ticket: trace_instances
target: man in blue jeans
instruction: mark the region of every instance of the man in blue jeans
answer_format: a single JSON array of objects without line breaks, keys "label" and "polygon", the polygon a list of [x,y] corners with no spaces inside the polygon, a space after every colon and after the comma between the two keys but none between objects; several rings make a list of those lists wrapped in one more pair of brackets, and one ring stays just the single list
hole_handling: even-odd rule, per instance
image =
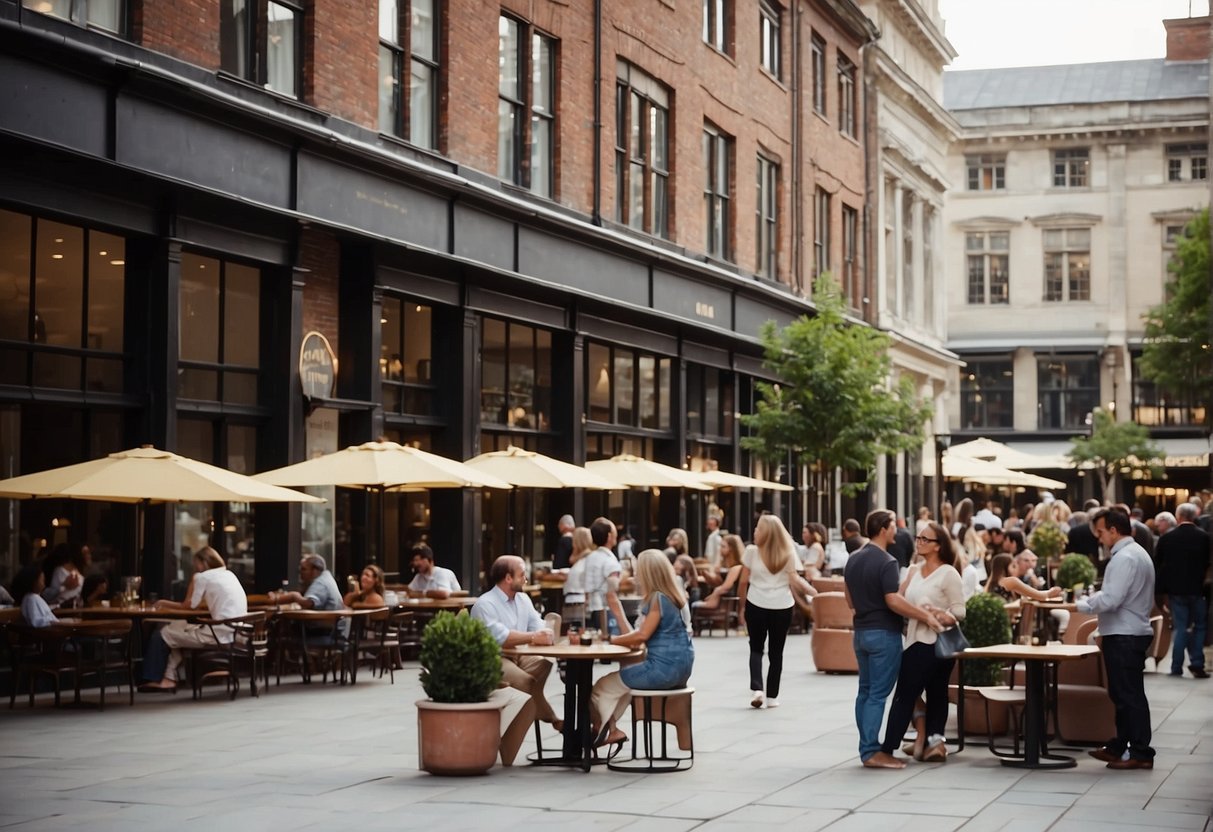
[{"label": "man in blue jeans", "polygon": [[861,762],[865,767],[901,769],[905,763],[882,751],[879,734],[887,700],[898,677],[903,646],[902,641],[903,617],[913,617],[938,631],[942,627],[933,615],[910,604],[899,592],[899,570],[897,560],[886,551],[896,535],[896,517],[893,511],[879,509],[866,516],[865,530],[870,542],[850,555],[844,571],[845,590],[848,603],[854,610],[854,648],[858,662],[859,684],[855,708]]},{"label": "man in blue jeans", "polygon": [[1208,679],[1203,652],[1207,625],[1207,603],[1203,593],[1210,574],[1211,549],[1209,536],[1195,524],[1200,509],[1193,503],[1183,503],[1175,509],[1179,524],[1160,537],[1155,550],[1156,574],[1156,593],[1160,607],[1170,610],[1173,619],[1174,635],[1170,676],[1182,676],[1186,648],[1189,658],[1189,670],[1195,678]]}]

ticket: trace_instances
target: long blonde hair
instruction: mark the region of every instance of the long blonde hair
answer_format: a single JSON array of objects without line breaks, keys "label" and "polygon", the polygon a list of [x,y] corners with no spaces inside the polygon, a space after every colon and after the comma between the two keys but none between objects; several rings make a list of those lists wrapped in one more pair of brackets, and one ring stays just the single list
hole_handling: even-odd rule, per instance
[{"label": "long blonde hair", "polygon": [[651,605],[656,593],[664,594],[679,610],[686,605],[687,599],[684,591],[676,577],[674,569],[664,552],[656,549],[646,549],[638,555],[637,578],[646,603]]},{"label": "long blonde hair", "polygon": [[596,549],[589,528],[585,527],[576,527],[573,531],[572,539],[573,543],[571,554],[579,558]]},{"label": "long blonde hair", "polygon": [[755,531],[755,541],[761,558],[768,571],[774,575],[784,571],[795,557],[794,545],[791,537],[777,515],[765,514],[759,517]]},{"label": "long blonde hair", "polygon": [[722,541],[721,552],[721,561],[723,566],[730,568],[741,564],[742,559],[744,552],[744,543],[738,535],[730,534],[724,537]]}]

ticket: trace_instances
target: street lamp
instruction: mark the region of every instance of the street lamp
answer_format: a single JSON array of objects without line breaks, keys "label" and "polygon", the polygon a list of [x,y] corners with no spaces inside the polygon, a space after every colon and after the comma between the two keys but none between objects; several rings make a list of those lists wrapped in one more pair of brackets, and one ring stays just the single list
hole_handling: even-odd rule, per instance
[{"label": "street lamp", "polygon": [[946,482],[943,470],[943,452],[950,447],[952,437],[949,432],[935,434],[935,455],[938,498],[936,516],[937,521],[942,523],[943,518],[942,513],[943,503],[946,499]]}]

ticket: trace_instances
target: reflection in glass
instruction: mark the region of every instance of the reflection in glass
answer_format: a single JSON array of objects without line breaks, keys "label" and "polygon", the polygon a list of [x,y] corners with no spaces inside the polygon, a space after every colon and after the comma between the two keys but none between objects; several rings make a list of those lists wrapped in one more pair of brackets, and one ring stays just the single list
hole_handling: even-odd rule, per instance
[{"label": "reflection in glass", "polygon": [[589,419],[598,422],[611,422],[611,384],[609,364],[610,358],[609,348],[596,344],[589,344],[587,350],[588,361],[587,384],[589,407]]},{"label": "reflection in glass", "polygon": [[634,403],[634,370],[633,355],[631,351],[617,348],[614,354],[614,382],[616,394],[615,399],[618,423],[629,425],[635,424]]},{"label": "reflection in glass", "polygon": [[124,347],[125,243],[124,238],[91,230],[88,235],[89,253],[88,280],[88,307],[87,348],[121,353]]},{"label": "reflection in glass", "polygon": [[298,14],[293,10],[270,0],[268,4],[268,30],[266,56],[267,69],[266,76],[266,88],[290,96],[296,96],[297,74],[297,60],[296,55]]},{"label": "reflection in glass", "polygon": [[0,338],[7,340],[25,341],[29,339],[30,255],[32,224],[31,217],[0,209]]},{"label": "reflection in glass", "polygon": [[209,362],[219,361],[218,349],[220,264],[218,260],[184,252],[181,261],[180,318],[179,351],[181,360]]},{"label": "reflection in glass", "polygon": [[[84,237],[83,229],[41,219],[37,224],[35,319],[35,341],[57,346],[80,348],[82,344]],[[79,386],[78,375],[75,383],[68,386]]]},{"label": "reflection in glass", "polygon": [[224,274],[224,363],[255,367],[259,366],[259,316],[260,274],[258,270],[235,263],[226,263]]},{"label": "reflection in glass", "polygon": [[482,391],[481,422],[506,424],[506,361],[505,325],[502,321],[486,318],[483,320],[482,349]]}]

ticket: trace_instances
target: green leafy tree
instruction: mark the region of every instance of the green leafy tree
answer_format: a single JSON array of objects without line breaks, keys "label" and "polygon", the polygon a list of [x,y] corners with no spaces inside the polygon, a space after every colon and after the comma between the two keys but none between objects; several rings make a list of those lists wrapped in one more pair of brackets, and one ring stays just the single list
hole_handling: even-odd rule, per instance
[{"label": "green leafy tree", "polygon": [[[871,473],[879,456],[919,447],[923,441],[923,425],[932,415],[932,407],[917,398],[911,378],[904,377],[890,387],[889,335],[872,328],[847,322],[839,288],[827,274],[818,279],[813,292],[819,313],[814,317],[803,316],[780,330],[770,321],[761,331],[766,366],[783,381],[776,383],[757,382],[759,397],[755,413],[741,418],[753,434],[742,439],[742,447],[768,460],[781,460],[790,451],[796,460],[823,474],[841,468]],[[866,481],[843,484],[842,493],[855,494],[866,488]]]},{"label": "green leafy tree", "polygon": [[1171,274],[1167,287],[1169,299],[1144,315],[1146,339],[1140,364],[1142,375],[1173,396],[1185,400],[1194,393],[1197,401],[1204,404],[1206,425],[1213,426],[1213,409],[1208,407],[1213,386],[1213,351],[1211,347],[1210,296],[1213,292],[1210,282],[1210,215],[1208,207],[1193,218],[1176,242],[1176,251],[1168,267]]},{"label": "green leafy tree", "polygon": [[1090,437],[1075,437],[1069,457],[1077,466],[1092,465],[1099,479],[1104,502],[1115,502],[1116,474],[1141,472],[1153,477],[1161,476],[1162,451],[1150,441],[1148,430],[1134,422],[1117,422],[1112,414],[1097,407],[1092,413],[1093,429]]}]

